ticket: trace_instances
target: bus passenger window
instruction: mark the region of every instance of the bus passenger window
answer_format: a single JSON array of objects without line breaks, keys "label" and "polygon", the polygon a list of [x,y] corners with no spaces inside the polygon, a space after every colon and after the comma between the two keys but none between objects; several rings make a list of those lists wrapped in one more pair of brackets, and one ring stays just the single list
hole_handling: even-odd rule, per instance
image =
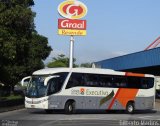
[{"label": "bus passenger window", "polygon": [[147,84],[148,86],[147,81],[146,79],[142,79],[141,86],[142,89],[147,89],[148,88]]},{"label": "bus passenger window", "polygon": [[152,78],[148,78],[148,88],[153,88],[154,84],[154,79]]},{"label": "bus passenger window", "polygon": [[66,89],[73,88],[71,87],[83,86],[84,83],[83,78],[83,74],[79,73],[72,73],[72,74],[67,84]]},{"label": "bus passenger window", "polygon": [[119,76],[116,77],[115,75],[114,79],[114,83],[115,87],[117,87],[126,88],[127,86],[127,79],[124,77],[119,77],[121,76],[117,77]]},{"label": "bus passenger window", "polygon": [[95,87],[99,87],[99,76],[96,74],[85,74],[86,79],[85,80],[85,86]]},{"label": "bus passenger window", "polygon": [[112,83],[112,76],[104,75],[100,75],[100,87],[112,87],[113,86]]},{"label": "bus passenger window", "polygon": [[48,91],[48,95],[50,95],[54,93],[56,93],[57,83],[56,85],[57,81],[56,79],[51,79],[48,83],[49,87]]},{"label": "bus passenger window", "polygon": [[148,89],[153,87],[154,81],[152,78],[142,78],[141,83],[141,88],[144,89]]},{"label": "bus passenger window", "polygon": [[126,79],[128,79],[128,88],[133,88],[137,89],[141,88],[141,77],[130,77],[130,76]]},{"label": "bus passenger window", "polygon": [[69,73],[57,73],[55,74],[59,76],[60,77],[52,78],[53,79],[49,80],[48,85],[48,90],[47,95],[50,95],[56,93],[60,91],[66,78],[68,74]]}]

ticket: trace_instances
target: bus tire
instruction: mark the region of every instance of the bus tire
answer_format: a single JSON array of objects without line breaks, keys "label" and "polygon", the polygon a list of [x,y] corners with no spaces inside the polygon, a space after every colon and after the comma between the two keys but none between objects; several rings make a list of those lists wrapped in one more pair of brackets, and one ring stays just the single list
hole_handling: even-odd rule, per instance
[{"label": "bus tire", "polygon": [[67,103],[66,101],[65,108],[65,113],[67,114],[71,114],[75,113],[75,102],[73,101],[68,101]]},{"label": "bus tire", "polygon": [[133,114],[135,109],[134,104],[133,102],[128,102],[126,108],[127,113],[132,114]]}]

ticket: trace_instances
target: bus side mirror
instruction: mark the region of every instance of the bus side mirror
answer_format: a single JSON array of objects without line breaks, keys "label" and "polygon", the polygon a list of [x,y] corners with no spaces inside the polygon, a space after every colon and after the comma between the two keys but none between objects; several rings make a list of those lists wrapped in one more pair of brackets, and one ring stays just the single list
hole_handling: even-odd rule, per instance
[{"label": "bus side mirror", "polygon": [[24,86],[24,84],[28,84],[31,78],[31,76],[26,76],[28,77],[24,77],[21,81],[21,85]]},{"label": "bus side mirror", "polygon": [[49,80],[53,79],[51,78],[61,77],[57,75],[58,76],[50,76],[46,78],[44,82],[44,86],[47,86]]}]

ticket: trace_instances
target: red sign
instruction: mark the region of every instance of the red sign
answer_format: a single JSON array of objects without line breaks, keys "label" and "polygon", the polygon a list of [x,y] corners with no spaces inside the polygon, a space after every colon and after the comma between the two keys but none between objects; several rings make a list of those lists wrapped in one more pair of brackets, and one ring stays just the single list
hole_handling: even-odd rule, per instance
[{"label": "red sign", "polygon": [[71,19],[79,19],[84,17],[87,13],[87,9],[86,5],[81,2],[77,0],[69,0],[62,2],[58,7],[58,11],[60,15],[66,18]]},{"label": "red sign", "polygon": [[58,19],[58,29],[69,29],[82,30],[86,30],[86,20],[77,20],[63,19]]}]

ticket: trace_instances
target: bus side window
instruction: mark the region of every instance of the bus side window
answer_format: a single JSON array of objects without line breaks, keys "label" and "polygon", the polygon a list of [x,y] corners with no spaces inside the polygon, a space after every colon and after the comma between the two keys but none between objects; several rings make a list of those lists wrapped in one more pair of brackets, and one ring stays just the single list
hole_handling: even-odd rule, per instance
[{"label": "bus side window", "polygon": [[147,89],[148,87],[148,83],[147,79],[143,78],[141,80],[141,88],[143,89]]},{"label": "bus side window", "polygon": [[104,75],[100,75],[100,87],[112,87],[113,85],[112,79],[113,80],[112,76]]},{"label": "bus side window", "polygon": [[48,84],[49,86],[48,95],[50,95],[56,92],[56,87],[55,84],[56,86],[56,81],[52,81],[56,79],[52,79],[50,80],[49,80]]},{"label": "bus side window", "polygon": [[118,76],[114,76],[114,82],[113,80],[115,87],[122,88],[127,88],[127,78],[125,77]]},{"label": "bus side window", "polygon": [[148,78],[148,84],[149,82],[148,87],[149,88],[153,88],[154,84],[154,78]]},{"label": "bus side window", "polygon": [[154,79],[152,78],[142,78],[141,81],[141,88],[144,89],[148,89],[153,87],[154,83]]},{"label": "bus side window", "polygon": [[83,84],[83,74],[79,73],[72,73],[72,74],[67,84],[66,89],[73,88],[71,87],[83,86],[84,82]]},{"label": "bus side window", "polygon": [[132,88],[139,89],[141,88],[141,77],[130,77],[130,76],[126,79],[128,79],[128,88]]},{"label": "bus side window", "polygon": [[85,74],[85,79],[86,77],[85,82],[85,86],[94,87],[99,87],[99,75],[95,74]]}]

